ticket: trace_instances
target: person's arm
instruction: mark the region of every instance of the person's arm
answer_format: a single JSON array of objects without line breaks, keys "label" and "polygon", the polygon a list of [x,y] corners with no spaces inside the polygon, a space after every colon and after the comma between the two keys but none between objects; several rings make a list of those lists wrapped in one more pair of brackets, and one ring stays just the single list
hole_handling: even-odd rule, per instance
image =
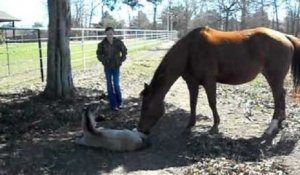
[{"label": "person's arm", "polygon": [[127,53],[127,49],[123,42],[120,40],[121,47],[121,51],[122,57],[121,55],[122,61],[122,62],[126,60]]},{"label": "person's arm", "polygon": [[103,46],[102,42],[98,44],[97,51],[96,50],[97,57],[100,62],[103,62],[104,54],[103,50]]}]

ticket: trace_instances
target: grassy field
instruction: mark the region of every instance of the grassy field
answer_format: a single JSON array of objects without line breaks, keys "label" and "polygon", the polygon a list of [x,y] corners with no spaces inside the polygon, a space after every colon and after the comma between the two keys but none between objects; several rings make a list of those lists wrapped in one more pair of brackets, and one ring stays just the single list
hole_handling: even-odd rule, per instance
[{"label": "grassy field", "polygon": [[[41,74],[40,59],[38,43],[10,43],[7,45],[4,44],[0,45],[0,91],[5,91],[10,88],[18,86],[28,88],[32,85],[36,83],[41,83]],[[76,71],[79,70],[83,70],[88,69],[92,65],[100,63],[96,60],[96,55],[97,43],[100,41],[73,41],[70,42],[71,60],[72,70]],[[142,40],[132,39],[130,40],[126,40],[125,43],[128,48],[128,55],[129,57],[133,56],[139,52],[153,47],[165,41],[156,39],[150,40]],[[46,59],[47,55],[47,44],[45,41],[42,45],[42,57],[43,69],[44,77],[46,77],[47,61]]]}]

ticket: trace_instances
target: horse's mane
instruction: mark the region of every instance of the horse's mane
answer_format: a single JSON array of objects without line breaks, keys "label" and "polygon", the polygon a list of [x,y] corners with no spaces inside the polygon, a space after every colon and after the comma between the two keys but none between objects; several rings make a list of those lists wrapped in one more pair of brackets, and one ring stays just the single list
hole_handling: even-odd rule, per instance
[{"label": "horse's mane", "polygon": [[[186,35],[182,38],[180,39],[171,47],[163,58],[161,62],[156,70],[152,79],[150,83],[150,87],[154,89],[161,86],[165,79],[168,72],[171,68],[172,66],[176,66],[176,62],[173,60],[178,59],[187,59],[188,55],[184,55],[183,53],[188,53],[190,42],[194,39],[198,37],[200,32],[207,29],[207,27],[201,27],[195,29],[191,31]],[[181,56],[183,58],[177,58]],[[185,66],[183,65],[179,65],[183,67]]]}]

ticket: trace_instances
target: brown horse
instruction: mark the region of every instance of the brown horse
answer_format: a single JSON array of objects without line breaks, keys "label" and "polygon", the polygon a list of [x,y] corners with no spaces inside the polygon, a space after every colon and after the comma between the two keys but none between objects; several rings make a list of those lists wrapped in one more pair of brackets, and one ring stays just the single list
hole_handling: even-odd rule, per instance
[{"label": "brown horse", "polygon": [[216,82],[221,83],[235,85],[246,83],[254,79],[260,72],[265,77],[271,88],[275,104],[275,108],[272,120],[264,135],[271,136],[275,135],[281,126],[281,122],[285,119],[285,91],[283,85],[290,66],[292,71],[294,87],[297,88],[300,84],[300,40],[296,37],[266,28],[259,28],[228,32],[218,31],[208,27],[204,27],[195,29],[177,42],[167,53],[156,70],[152,79],[150,85],[145,84],[145,89],[141,92],[142,98],[141,117],[138,126],[139,131],[149,134],[150,130],[164,113],[164,97],[174,82],[181,76],[186,82],[189,90],[190,98],[190,108],[191,112],[188,127],[191,127],[195,125],[196,108],[199,84],[203,86],[207,94],[209,105],[213,113],[214,123],[211,131],[218,132],[218,126],[220,122],[220,118],[216,106]]}]

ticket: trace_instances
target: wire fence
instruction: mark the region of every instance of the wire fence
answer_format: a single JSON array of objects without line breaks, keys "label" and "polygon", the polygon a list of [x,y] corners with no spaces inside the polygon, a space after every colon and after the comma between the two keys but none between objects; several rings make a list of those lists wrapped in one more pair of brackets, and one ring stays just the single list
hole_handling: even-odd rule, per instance
[{"label": "wire fence", "polygon": [[[46,29],[26,28],[0,28],[0,93],[10,91],[10,89],[19,88],[17,89],[27,88],[31,88],[31,86],[40,85],[45,83],[47,75],[47,36],[48,32]],[[97,44],[105,37],[104,29],[100,29],[72,28],[70,34],[70,41],[71,63],[73,72],[81,72],[91,69],[92,65],[99,64],[96,55]],[[129,56],[134,55],[143,50],[149,49],[170,40],[175,40],[177,36],[177,31],[156,30],[116,29],[115,32],[115,37],[122,39],[127,47]]]}]

